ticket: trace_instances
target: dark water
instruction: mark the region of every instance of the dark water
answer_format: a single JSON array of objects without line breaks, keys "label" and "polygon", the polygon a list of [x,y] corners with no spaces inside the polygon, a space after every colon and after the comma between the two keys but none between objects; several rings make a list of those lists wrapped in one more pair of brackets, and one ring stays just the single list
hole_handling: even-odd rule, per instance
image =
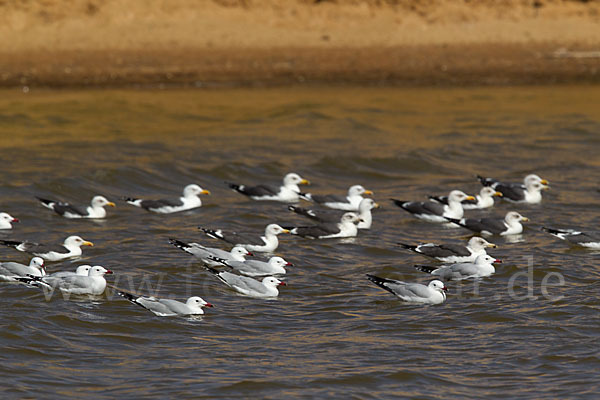
[{"label": "dark water", "polygon": [[[538,229],[543,225],[597,230],[599,218],[600,87],[404,90],[400,89],[287,89],[243,91],[125,91],[0,93],[0,207],[23,221],[3,237],[56,243],[73,233],[95,242],[82,259],[54,265],[49,270],[72,269],[82,263],[101,264],[116,271],[109,281],[122,288],[181,299],[196,294],[217,305],[203,319],[159,318],[110,294],[98,300],[51,298],[48,302],[40,291],[3,283],[0,316],[2,398],[110,398],[130,396],[136,398],[491,398],[597,398],[600,386],[599,252],[570,247]],[[196,232],[199,225],[260,232],[269,222],[306,223],[280,204],[252,202],[229,190],[222,181],[275,182],[292,170],[313,181],[312,192],[342,192],[357,182],[372,190],[383,208],[375,213],[373,229],[352,240],[313,241],[284,236],[278,253],[294,263],[278,300],[266,301],[238,296],[207,274],[194,259],[167,243],[170,237],[217,246],[221,244]],[[395,242],[445,241],[460,242],[470,236],[466,231],[418,221],[390,203],[388,198],[421,199],[459,187],[470,193],[479,190],[476,173],[518,181],[532,171],[552,182],[541,206],[500,204],[483,215],[501,215],[514,208],[531,219],[522,237],[513,242],[494,237],[499,248],[492,254],[504,260],[494,276],[475,282],[451,283],[448,301],[440,306],[409,306],[366,281],[365,273],[425,283],[429,277],[411,266],[431,261],[398,249]],[[193,181],[212,191],[201,209],[172,215],[152,215],[117,200],[124,195],[156,197],[173,195]],[[118,202],[104,222],[64,220],[35,203],[34,194],[85,203],[96,193]],[[0,260],[28,261],[27,256],[8,248],[0,249]]]}]

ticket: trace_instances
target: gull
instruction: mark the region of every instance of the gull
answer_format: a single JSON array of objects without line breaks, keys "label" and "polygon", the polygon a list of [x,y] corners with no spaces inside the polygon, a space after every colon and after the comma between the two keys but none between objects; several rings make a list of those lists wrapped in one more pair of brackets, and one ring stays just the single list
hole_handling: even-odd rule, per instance
[{"label": "gull", "polygon": [[449,221],[468,229],[483,235],[499,235],[503,236],[510,235],[522,234],[523,228],[521,221],[529,221],[529,219],[514,211],[511,211],[506,214],[504,219],[500,218],[480,218],[482,219],[466,218],[458,219],[448,218]]},{"label": "gull", "polygon": [[298,185],[302,184],[307,185],[311,183],[296,173],[289,173],[284,177],[282,186],[275,186],[264,184],[253,186],[249,186],[241,184],[228,183],[228,186],[235,191],[249,197],[254,200],[268,200],[284,202],[299,202],[299,197],[300,189]]},{"label": "gull", "polygon": [[29,265],[26,265],[15,262],[0,262],[0,281],[13,282],[17,282],[21,280],[18,278],[29,278],[30,276],[39,277],[46,275],[46,271],[44,265],[44,260],[39,257],[33,257],[30,261]]},{"label": "gull", "polygon": [[338,223],[322,223],[314,226],[294,227],[287,227],[292,235],[296,235],[312,239],[344,238],[357,236],[358,231],[357,224],[361,222],[361,220],[357,214],[352,212],[345,212],[342,216]]},{"label": "gull", "polygon": [[213,307],[213,304],[207,302],[200,297],[196,296],[191,297],[184,303],[176,300],[159,298],[152,296],[138,296],[130,293],[119,291],[117,293],[132,303],[140,306],[150,311],[158,316],[176,316],[199,315],[203,315],[204,313],[203,307]]},{"label": "gull", "polygon": [[188,243],[174,239],[169,239],[169,242],[187,253],[192,255],[198,258],[207,265],[214,266],[220,265],[221,263],[210,258],[211,257],[222,259],[226,261],[245,261],[245,256],[252,256],[253,254],[243,247],[239,246],[233,247],[229,252],[221,249],[206,247],[197,243]]},{"label": "gull", "polygon": [[[75,271],[60,271],[47,275],[42,275],[48,279],[52,279],[63,278],[74,276],[88,276],[89,270],[93,267],[89,265],[79,265]],[[51,289],[52,287],[46,283],[40,280],[38,280],[32,275],[28,273],[28,277],[16,278],[21,282],[31,285],[38,286],[42,286]]]},{"label": "gull", "polygon": [[435,258],[443,262],[470,262],[475,260],[480,255],[486,255],[486,248],[495,248],[498,246],[480,237],[475,236],[470,238],[467,245],[445,244],[437,245],[433,243],[428,243],[416,245],[410,245],[401,243],[397,243],[404,248],[429,257]]},{"label": "gull", "polygon": [[495,190],[502,193],[504,199],[515,202],[520,202],[532,204],[536,204],[542,201],[541,191],[544,190],[549,189],[549,182],[534,174],[530,174],[524,178],[523,183],[504,183],[491,178],[487,178],[477,175],[482,185],[491,187]]},{"label": "gull", "polygon": [[69,236],[64,241],[62,245],[47,245],[24,241],[0,240],[0,244],[15,248],[16,250],[29,253],[43,258],[49,261],[57,261],[72,257],[80,256],[82,253],[81,246],[93,246],[93,243],[85,240],[78,236]]},{"label": "gull", "polygon": [[90,268],[87,276],[72,275],[61,277],[45,276],[47,277],[38,277],[33,280],[40,282],[45,287],[53,289],[57,288],[62,292],[67,294],[84,295],[101,295],[106,288],[107,283],[104,277],[105,274],[112,274],[113,272],[97,265]]},{"label": "gull", "polygon": [[544,227],[542,227],[542,230],[547,232],[554,236],[571,244],[596,249],[600,249],[600,238],[592,236],[591,234],[585,233],[578,230],[570,229],[559,229]]},{"label": "gull", "polygon": [[428,304],[442,304],[446,299],[446,293],[447,289],[444,283],[439,280],[432,280],[427,286],[419,283],[408,283],[396,280],[378,277],[373,275],[367,274],[367,279],[384,289],[395,295],[405,302]]},{"label": "gull", "polygon": [[240,235],[235,232],[227,233],[219,229],[217,230],[201,227],[197,228],[201,230],[209,237],[222,240],[234,245],[246,248],[248,251],[261,252],[272,252],[276,250],[279,244],[277,236],[282,233],[290,233],[290,231],[276,224],[270,224],[266,226],[264,236],[257,238],[250,238],[245,235]]},{"label": "gull", "polygon": [[476,258],[474,262],[458,263],[440,266],[433,266],[415,265],[415,269],[437,276],[441,279],[446,280],[461,280],[471,278],[477,278],[486,277],[491,275],[496,272],[493,263],[501,263],[501,261],[488,255],[481,255]]},{"label": "gull", "polygon": [[[340,222],[341,215],[336,212],[327,212],[299,207],[291,205],[287,209],[295,213],[323,223]],[[358,215],[361,220],[356,227],[359,229],[370,229],[372,225],[372,215],[371,210],[381,207],[380,205],[370,198],[365,198],[360,201],[358,208]]]},{"label": "gull", "polygon": [[362,185],[353,185],[348,189],[347,196],[333,195],[322,195],[307,193],[302,193],[301,198],[330,208],[347,211],[358,211],[360,202],[363,200],[363,194],[369,195],[373,195],[373,191],[365,189]]},{"label": "gull", "polygon": [[106,217],[106,211],[103,206],[108,206],[115,207],[115,203],[109,201],[104,197],[99,195],[92,198],[91,205],[85,208],[73,206],[69,203],[45,199],[40,197],[35,197],[41,202],[43,206],[52,210],[61,216],[68,218],[89,218],[100,219]]},{"label": "gull", "polygon": [[[464,210],[483,209],[491,207],[494,205],[494,196],[502,197],[503,195],[501,192],[497,191],[490,187],[484,186],[486,187],[481,188],[480,193],[476,195],[474,200],[463,200],[461,203]],[[432,200],[444,204],[448,204],[448,196],[428,196]]]},{"label": "gull", "polygon": [[254,277],[258,276],[275,275],[279,275],[286,274],[286,268],[294,265],[279,256],[271,257],[267,262],[258,260],[234,261],[208,256],[213,260],[231,268],[243,275]]},{"label": "gull", "polygon": [[411,213],[416,217],[431,222],[447,222],[446,218],[463,218],[464,212],[461,202],[465,200],[476,200],[473,196],[468,195],[459,190],[452,190],[448,196],[448,205],[432,201],[422,202],[411,202],[393,199],[392,200],[396,205]]},{"label": "gull", "polygon": [[251,297],[260,298],[273,298],[279,296],[278,286],[285,286],[285,283],[272,276],[268,276],[259,281],[249,277],[237,275],[226,271],[219,271],[211,267],[207,267],[207,270],[213,274],[225,284],[241,294]]},{"label": "gull", "polygon": [[13,217],[9,214],[5,212],[0,212],[0,230],[3,229],[12,229],[12,223],[18,223],[19,221],[18,219]]},{"label": "gull", "polygon": [[200,197],[201,194],[210,195],[210,191],[206,190],[195,184],[190,184],[185,187],[183,191],[183,196],[176,200],[167,200],[163,199],[155,200],[147,200],[136,198],[132,198],[128,197],[124,198],[127,203],[156,213],[165,214],[173,213],[201,207],[202,203]]}]

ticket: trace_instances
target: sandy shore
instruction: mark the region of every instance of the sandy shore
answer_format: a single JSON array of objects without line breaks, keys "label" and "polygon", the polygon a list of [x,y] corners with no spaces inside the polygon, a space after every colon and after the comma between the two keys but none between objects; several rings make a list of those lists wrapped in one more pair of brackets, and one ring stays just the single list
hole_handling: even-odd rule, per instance
[{"label": "sandy shore", "polygon": [[0,2],[0,86],[58,87],[164,85],[190,86],[315,84],[466,85],[504,84],[600,83],[600,1],[552,0],[464,0],[363,0],[312,1],[304,0],[128,0],[28,0],[19,2]]}]

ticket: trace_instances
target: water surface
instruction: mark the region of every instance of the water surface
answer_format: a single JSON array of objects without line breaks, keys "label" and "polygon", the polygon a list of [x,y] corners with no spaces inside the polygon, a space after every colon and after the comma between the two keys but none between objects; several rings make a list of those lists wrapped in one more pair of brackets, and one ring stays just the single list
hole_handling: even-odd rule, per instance
[{"label": "water surface", "polygon": [[[101,264],[116,271],[109,281],[118,287],[182,300],[196,294],[217,305],[202,319],[157,317],[111,294],[97,300],[46,298],[41,292],[15,285],[2,284],[0,371],[5,379],[3,398],[44,397],[245,398],[495,398],[509,394],[511,398],[596,398],[599,388],[598,252],[574,248],[540,231],[542,225],[597,230],[600,156],[600,88],[581,87],[443,89],[336,88],[194,91],[4,91],[0,93],[0,208],[22,220],[11,232],[0,233],[2,237],[55,243],[74,233],[96,243],[81,259],[51,265],[50,270],[73,269],[82,263]],[[202,269],[194,259],[168,243],[169,237],[222,247],[221,243],[199,235],[197,225],[260,233],[268,223],[307,224],[280,204],[253,202],[228,189],[224,182],[277,182],[291,170],[314,182],[309,189],[316,193],[344,192],[357,182],[372,190],[383,208],[375,213],[373,229],[352,240],[315,241],[285,236],[277,253],[295,264],[277,301],[256,300],[236,295]],[[413,200],[459,188],[471,193],[479,190],[476,173],[517,181],[532,171],[549,180],[552,187],[539,206],[500,203],[493,209],[468,215],[502,215],[514,208],[532,220],[518,240],[492,239],[500,246],[492,254],[505,261],[489,279],[451,284],[447,303],[429,307],[404,304],[366,280],[364,273],[426,283],[429,277],[411,266],[433,262],[398,248],[395,242],[462,242],[470,236],[468,231],[418,221],[388,201],[390,197]],[[178,195],[184,185],[194,182],[212,191],[201,209],[170,215],[153,215],[119,201],[122,196],[168,197]],[[67,221],[38,205],[35,194],[85,204],[96,193],[118,202],[105,221]],[[28,256],[7,248],[0,249],[0,259],[27,262]]]}]

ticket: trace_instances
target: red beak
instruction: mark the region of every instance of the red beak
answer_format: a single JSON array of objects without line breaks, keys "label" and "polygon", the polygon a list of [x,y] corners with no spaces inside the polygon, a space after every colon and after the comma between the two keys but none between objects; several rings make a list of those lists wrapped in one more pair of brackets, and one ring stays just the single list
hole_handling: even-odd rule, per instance
[{"label": "red beak", "polygon": [[287,266],[293,267],[293,264],[289,262],[287,262],[286,265]]},{"label": "red beak", "polygon": [[443,291],[447,291],[448,290],[446,286],[445,285],[442,289]]},{"label": "red beak", "polygon": [[18,218],[13,218],[12,222],[16,222],[16,223],[20,222]]},{"label": "red beak", "polygon": [[210,303],[207,303],[203,306],[206,307],[212,307],[210,308],[214,307],[214,305]]},{"label": "red beak", "polygon": [[498,259],[495,259],[494,263],[502,263],[502,261]]},{"label": "red beak", "polygon": [[287,284],[286,283],[282,281],[282,282],[279,283],[279,286],[287,286]]},{"label": "red beak", "polygon": [[248,256],[254,256],[254,254],[249,251],[247,253]]},{"label": "red beak", "polygon": [[108,270],[104,273],[107,274],[112,274],[114,273],[110,270]]}]

